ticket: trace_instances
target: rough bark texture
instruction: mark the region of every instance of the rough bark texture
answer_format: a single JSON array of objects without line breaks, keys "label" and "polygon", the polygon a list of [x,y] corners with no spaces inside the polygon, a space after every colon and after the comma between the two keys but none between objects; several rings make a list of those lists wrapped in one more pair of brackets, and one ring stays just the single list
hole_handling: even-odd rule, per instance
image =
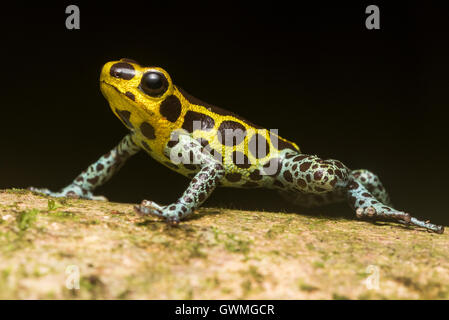
[{"label": "rough bark texture", "polygon": [[[374,224],[361,221],[268,212],[252,212],[224,209],[204,208],[177,227],[171,227],[155,218],[144,219],[135,213],[131,204],[52,198],[36,195],[24,190],[0,190],[0,299],[7,299],[258,299],[449,299],[449,234],[439,235],[387,223]],[[75,273],[78,268],[80,274],[79,289],[68,289],[65,285],[76,285]]]}]

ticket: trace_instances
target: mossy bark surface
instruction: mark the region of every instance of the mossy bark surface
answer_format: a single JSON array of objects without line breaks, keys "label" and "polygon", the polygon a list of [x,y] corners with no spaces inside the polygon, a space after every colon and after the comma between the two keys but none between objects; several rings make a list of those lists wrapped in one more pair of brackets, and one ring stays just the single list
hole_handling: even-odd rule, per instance
[{"label": "mossy bark surface", "polygon": [[[70,199],[55,199],[30,193],[22,189],[0,190],[0,299],[449,299],[449,237],[447,233],[440,235],[389,223],[371,223],[363,221],[270,212],[253,212],[228,209],[202,208],[189,219],[174,228],[154,217],[144,218],[135,213],[131,204]],[[79,270],[79,289],[76,275]]]}]

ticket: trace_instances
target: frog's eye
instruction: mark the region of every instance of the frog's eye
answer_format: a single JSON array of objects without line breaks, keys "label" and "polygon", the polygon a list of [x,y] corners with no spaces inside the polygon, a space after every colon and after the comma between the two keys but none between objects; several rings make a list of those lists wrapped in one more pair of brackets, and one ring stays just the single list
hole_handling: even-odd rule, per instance
[{"label": "frog's eye", "polygon": [[168,82],[164,75],[159,72],[152,71],[145,73],[142,77],[140,84],[140,89],[150,96],[155,97],[162,95],[167,90],[168,86]]}]

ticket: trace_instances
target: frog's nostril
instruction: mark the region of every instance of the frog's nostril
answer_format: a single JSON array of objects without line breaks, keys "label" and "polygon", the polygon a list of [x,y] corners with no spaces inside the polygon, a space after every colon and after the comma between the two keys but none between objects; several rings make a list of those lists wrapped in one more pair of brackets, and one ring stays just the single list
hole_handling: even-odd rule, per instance
[{"label": "frog's nostril", "polygon": [[134,67],[130,64],[125,62],[120,62],[113,64],[110,69],[110,75],[114,77],[119,78],[126,80],[128,80],[132,79],[135,75],[135,71]]}]

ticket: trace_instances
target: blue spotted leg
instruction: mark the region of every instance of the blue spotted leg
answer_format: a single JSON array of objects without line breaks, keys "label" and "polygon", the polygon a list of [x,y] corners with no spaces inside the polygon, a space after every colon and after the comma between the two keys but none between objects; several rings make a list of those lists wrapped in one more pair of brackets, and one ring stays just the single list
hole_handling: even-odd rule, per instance
[{"label": "blue spotted leg", "polygon": [[31,187],[29,189],[34,192],[42,193],[48,195],[56,197],[60,197],[81,198],[93,200],[108,200],[103,196],[97,196],[93,194],[93,190],[107,181],[123,166],[127,159],[138,152],[140,148],[133,140],[133,134],[128,134],[110,151],[101,157],[75,178],[73,182],[58,192],[53,192],[48,189]]},{"label": "blue spotted leg", "polygon": [[393,220],[406,225],[412,224],[437,233],[442,233],[444,228],[426,221],[422,221],[410,216],[411,214],[392,208],[389,196],[376,175],[366,170],[356,170],[352,171],[339,161],[331,159],[323,160],[313,155],[305,155],[292,152],[285,155],[278,179],[279,185],[275,185],[282,195],[297,204],[307,207],[342,201],[346,198],[358,218],[371,218],[389,220]]},{"label": "blue spotted leg", "polygon": [[[169,151],[171,161],[175,163],[178,161],[185,163],[192,164],[192,162],[198,166],[199,170],[191,181],[187,189],[177,201],[168,205],[160,205],[152,201],[143,200],[140,205],[134,207],[136,212],[142,215],[151,215],[166,219],[170,224],[176,224],[189,215],[205,201],[217,186],[224,176],[225,172],[224,168],[220,161],[216,159],[205,149],[201,145],[198,141],[186,135],[181,135],[179,139],[181,143],[179,143]],[[178,160],[174,160],[175,155]]]},{"label": "blue spotted leg", "polygon": [[[324,205],[342,202],[346,200],[346,194],[342,188],[330,192],[318,194],[308,194],[299,192],[285,191],[279,190],[280,195],[288,201],[299,206],[309,208]],[[379,201],[386,205],[392,205],[389,196],[378,177],[373,173],[364,169],[360,169],[351,171],[351,175],[360,183],[375,197],[375,201]]]}]

